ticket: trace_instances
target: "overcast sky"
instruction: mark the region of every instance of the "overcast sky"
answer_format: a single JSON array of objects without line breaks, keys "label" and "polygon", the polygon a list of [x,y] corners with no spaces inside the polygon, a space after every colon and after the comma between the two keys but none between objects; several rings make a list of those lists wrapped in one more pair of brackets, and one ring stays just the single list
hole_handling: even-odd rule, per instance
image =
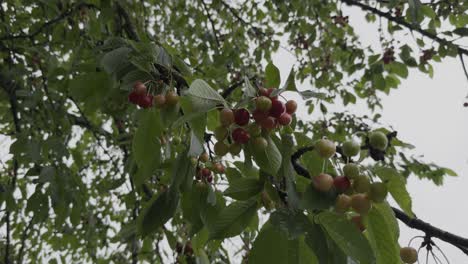
[{"label": "overcast sky", "polygon": [[[426,180],[421,181],[415,177],[410,177],[407,187],[413,199],[413,210],[419,218],[445,230],[468,238],[468,205],[467,201],[468,173],[468,108],[463,107],[468,91],[468,82],[464,74],[458,58],[451,58],[434,65],[434,78],[432,79],[416,70],[411,70],[408,79],[404,80],[398,89],[391,92],[389,96],[383,96],[383,108],[380,122],[391,127],[397,131],[399,138],[416,146],[415,152],[424,156],[423,160],[432,162],[455,170],[459,176],[446,178],[443,186],[439,187]],[[349,20],[361,38],[363,43],[379,47],[376,25],[370,25],[365,21],[363,13],[358,8],[346,8],[343,15],[349,15]],[[292,55],[281,49],[274,58],[275,63],[280,69],[284,81],[295,61]],[[435,240],[448,257],[451,263],[468,263],[468,257],[458,249],[439,240]],[[411,230],[404,225],[400,224],[401,231],[400,244],[405,246],[413,236],[424,234],[416,230]],[[358,115],[369,113],[367,108],[363,105],[349,107],[345,110]],[[406,42],[414,42],[410,34],[399,38]],[[307,117],[306,108],[298,109],[298,116]],[[421,249],[420,259],[425,263],[426,251]],[[422,240],[417,240],[411,245],[418,248]],[[308,84],[301,87],[311,89]],[[285,97],[291,97],[295,95],[289,94]],[[343,110],[336,107],[335,111]],[[434,263],[431,258],[430,263]]]}]

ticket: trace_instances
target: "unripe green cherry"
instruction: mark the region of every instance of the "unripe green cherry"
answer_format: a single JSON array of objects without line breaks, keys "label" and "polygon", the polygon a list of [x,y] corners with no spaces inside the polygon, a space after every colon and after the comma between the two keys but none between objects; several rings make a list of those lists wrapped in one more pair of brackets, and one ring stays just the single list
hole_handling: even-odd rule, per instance
[{"label": "unripe green cherry", "polygon": [[272,106],[272,102],[270,98],[265,96],[259,96],[261,97],[257,97],[255,101],[256,105],[256,109],[257,109],[261,111],[266,112],[270,110]]},{"label": "unripe green cherry", "polygon": [[388,144],[388,140],[386,135],[383,132],[379,131],[373,131],[375,132],[371,132],[369,136],[369,140],[370,146],[374,148],[375,149],[383,151],[387,148]]},{"label": "unripe green cherry", "polygon": [[240,144],[234,143],[229,146],[229,150],[230,154],[234,156],[238,155],[241,151],[242,150],[242,146]]},{"label": "unripe green cherry", "polygon": [[400,255],[401,259],[404,263],[411,264],[416,263],[418,260],[418,255],[416,249],[415,249],[411,247],[404,247],[400,249]]},{"label": "unripe green cherry", "polygon": [[367,196],[368,195],[362,194],[355,194],[351,196],[351,207],[358,213],[362,215],[364,215],[368,213],[371,208],[372,205],[371,202]]},{"label": "unripe green cherry", "polygon": [[322,139],[318,141],[317,141],[315,145],[315,148],[320,156],[325,159],[329,159],[330,158],[336,153],[336,148],[335,143],[327,139]]},{"label": "unripe green cherry", "polygon": [[369,198],[373,201],[379,203],[383,202],[386,198],[388,191],[385,183],[379,182],[375,182],[371,184],[369,192]]},{"label": "unripe green cherry", "polygon": [[220,118],[220,121],[223,126],[228,126],[234,123],[234,113],[231,109],[225,108],[221,110],[219,118]]},{"label": "unripe green cherry", "polygon": [[268,141],[263,137],[257,137],[253,140],[252,144],[255,150],[257,151],[261,151],[265,150],[268,145]]},{"label": "unripe green cherry", "polygon": [[352,186],[356,193],[367,193],[370,189],[370,185],[371,185],[370,181],[368,177],[363,175],[360,175],[354,179],[353,184]]},{"label": "unripe green cherry", "polygon": [[262,131],[262,129],[258,124],[254,123],[253,123],[249,125],[248,130],[248,131],[252,137],[255,137],[260,135]]},{"label": "unripe green cherry", "polygon": [[350,179],[354,179],[360,175],[358,174],[360,174],[358,165],[353,163],[349,163],[345,165],[344,164],[343,170],[344,176],[348,177]]},{"label": "unripe green cherry", "polygon": [[341,195],[337,196],[335,204],[335,211],[339,213],[344,213],[349,210],[349,209],[351,205],[351,197],[345,194],[339,194]]},{"label": "unripe green cherry", "polygon": [[360,147],[359,143],[353,140],[350,140],[343,143],[342,148],[343,154],[347,157],[352,157],[358,155],[360,151]]},{"label": "unripe green cherry", "polygon": [[220,141],[225,139],[226,138],[228,134],[228,130],[227,128],[223,126],[220,126],[215,129],[214,134],[215,138]]},{"label": "unripe green cherry", "polygon": [[215,154],[219,156],[223,156],[227,154],[229,150],[229,148],[224,142],[220,141],[218,141],[214,146],[214,150]]}]

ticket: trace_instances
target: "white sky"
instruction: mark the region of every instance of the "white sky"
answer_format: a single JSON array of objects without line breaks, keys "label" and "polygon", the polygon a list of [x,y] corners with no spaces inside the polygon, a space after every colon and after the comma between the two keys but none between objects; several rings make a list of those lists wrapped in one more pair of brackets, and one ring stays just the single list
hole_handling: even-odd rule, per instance
[{"label": "white sky", "polygon": [[[468,175],[468,108],[463,107],[468,91],[468,82],[464,74],[458,58],[451,58],[434,65],[434,78],[432,79],[416,70],[411,70],[408,79],[404,80],[398,89],[391,92],[389,96],[383,95],[383,107],[381,123],[386,126],[392,126],[398,133],[399,138],[416,146],[415,152],[424,156],[423,160],[434,162],[439,165],[453,169],[458,173],[459,177],[446,177],[443,186],[439,187],[426,180],[421,181],[415,177],[410,177],[407,188],[413,199],[413,210],[419,218],[437,227],[464,237],[468,237],[468,203],[466,203],[466,189],[468,185],[468,178],[463,176]],[[377,27],[366,22],[363,14],[358,8],[345,8],[344,15],[349,15],[350,22],[363,43],[375,45],[378,41]],[[275,65],[279,67],[282,75],[282,80],[286,79],[290,69],[295,62],[294,58],[284,50],[280,50],[273,59]],[[467,263],[468,257],[457,248],[438,240],[434,240],[448,257],[451,263]],[[418,231],[407,228],[404,224],[400,224],[401,231],[400,244],[405,246],[413,236],[425,235]],[[347,107],[346,110],[358,115],[369,113],[364,104]],[[305,108],[298,108],[298,115],[302,118],[310,119]],[[409,35],[398,38],[406,42],[415,42]],[[426,251],[421,249],[420,259],[425,263]],[[418,248],[422,240],[416,240],[411,246]],[[329,111],[340,111],[339,107],[330,107]],[[310,84],[299,86],[299,89],[310,88]],[[297,97],[289,92],[286,97]],[[428,263],[435,263],[431,257]]]}]

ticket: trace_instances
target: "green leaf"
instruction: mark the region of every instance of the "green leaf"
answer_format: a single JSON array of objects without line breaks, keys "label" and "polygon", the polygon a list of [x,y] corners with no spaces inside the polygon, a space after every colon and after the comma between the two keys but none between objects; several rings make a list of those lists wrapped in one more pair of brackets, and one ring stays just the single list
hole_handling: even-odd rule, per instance
[{"label": "green leaf", "polygon": [[278,88],[281,82],[281,78],[279,69],[272,63],[271,62],[266,66],[265,73],[265,86],[268,88]]},{"label": "green leaf", "polygon": [[126,47],[121,47],[116,49],[115,49],[105,54],[101,60],[101,64],[106,72],[110,74],[113,74],[127,65],[128,65],[128,56],[131,51],[132,50]]},{"label": "green leaf", "polygon": [[305,240],[306,244],[310,247],[315,254],[318,260],[318,263],[328,263],[328,257],[329,251],[326,234],[320,226],[320,225],[313,223],[309,221],[308,225],[306,225],[306,232]]},{"label": "green leaf", "polygon": [[182,192],[188,189],[192,186],[193,177],[195,174],[195,166],[193,166],[189,158],[187,158],[187,151],[183,151],[179,153],[177,158],[173,165],[172,170],[172,180],[170,188],[176,189],[177,191],[179,188]]},{"label": "green leaf", "polygon": [[415,24],[417,23],[420,11],[422,5],[420,1],[421,0],[408,0],[410,13],[411,13],[412,23]]},{"label": "green leaf", "polygon": [[379,176],[383,181],[387,182],[387,187],[389,192],[403,211],[410,216],[413,217],[412,206],[412,201],[410,196],[406,188],[406,182],[405,178],[401,175],[396,170],[392,168],[383,167],[379,167],[374,170],[375,174]]},{"label": "green leaf", "polygon": [[244,76],[245,90],[245,92],[243,96],[245,98],[250,98],[255,97],[257,93],[257,89],[253,86],[250,80],[247,76]]},{"label": "green leaf", "polygon": [[394,228],[388,219],[387,220],[388,215],[386,212],[382,213],[383,208],[378,205],[374,205],[374,206],[366,217],[367,223],[367,234],[372,247],[376,255],[377,263],[382,264],[389,264],[400,263],[399,246],[398,241],[398,237],[394,233]]},{"label": "green leaf", "polygon": [[283,90],[292,91],[297,91],[297,88],[295,82],[295,73],[294,68],[291,68],[290,72],[286,81],[286,82],[282,88]]},{"label": "green leaf", "polygon": [[468,36],[468,28],[456,28],[453,32],[458,35],[463,36]]},{"label": "green leaf", "polygon": [[403,78],[407,78],[408,76],[408,69],[406,65],[402,63],[396,61],[392,63],[385,66],[389,68],[391,72],[396,74]]},{"label": "green leaf", "polygon": [[197,79],[191,83],[190,87],[187,93],[191,100],[193,106],[195,110],[202,111],[206,111],[215,107],[218,105],[222,105],[226,104],[224,98],[204,81],[199,79]]},{"label": "green leaf", "polygon": [[137,176],[136,183],[140,184],[151,175],[160,163],[161,155],[161,145],[158,137],[162,134],[162,123],[159,112],[156,109],[152,108],[139,111],[140,116],[138,128],[133,137],[132,149],[134,158],[139,170]]},{"label": "green leaf", "polygon": [[138,217],[137,222],[137,233],[144,237],[149,235],[156,231],[165,224],[168,220],[172,218],[176,211],[178,205],[179,199],[179,192],[176,190],[171,188],[163,192],[158,196],[153,197],[144,208],[142,212]]},{"label": "green leaf", "polygon": [[235,236],[240,234],[249,224],[257,212],[257,200],[258,199],[254,198],[246,201],[240,201],[234,202],[222,210],[213,224],[214,225],[208,226],[210,234],[210,239],[222,239]]},{"label": "green leaf", "polygon": [[331,238],[343,251],[347,255],[359,263],[364,264],[371,264],[376,263],[375,257],[367,239],[362,234],[358,229],[352,227],[353,224],[342,215],[326,211],[316,215],[317,222],[322,225]]},{"label": "green leaf", "polygon": [[237,200],[246,200],[260,193],[263,188],[264,183],[259,180],[250,178],[239,178],[230,182],[229,187],[224,191],[224,195],[233,198]]},{"label": "green leaf", "polygon": [[305,192],[302,197],[302,206],[304,209],[313,210],[324,210],[328,209],[334,205],[335,203],[336,197],[336,193],[331,192],[325,193],[320,192],[317,190],[310,184],[307,188]]},{"label": "green leaf", "polygon": [[108,75],[104,72],[90,72],[92,73],[83,74],[76,77],[70,81],[69,86],[70,95],[75,99],[79,101],[83,102],[91,109],[96,109],[101,106],[102,106],[105,96],[112,86],[112,82]]},{"label": "green leaf", "polygon": [[272,175],[276,175],[281,165],[282,160],[282,156],[276,145],[269,135],[265,137],[268,142],[268,146],[263,150],[259,150],[255,148],[252,144],[249,144],[250,148],[253,152],[253,157],[258,166],[263,170],[268,173]]}]

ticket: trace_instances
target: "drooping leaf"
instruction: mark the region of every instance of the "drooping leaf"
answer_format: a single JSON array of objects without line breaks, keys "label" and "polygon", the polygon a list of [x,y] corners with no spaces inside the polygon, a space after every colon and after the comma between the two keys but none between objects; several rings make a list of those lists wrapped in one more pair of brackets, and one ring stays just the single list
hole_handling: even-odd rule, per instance
[{"label": "drooping leaf", "polygon": [[245,200],[250,198],[260,193],[263,188],[263,182],[259,180],[251,178],[239,178],[230,182],[229,187],[224,191],[224,195],[233,198],[237,200]]},{"label": "drooping leaf", "polygon": [[225,101],[223,97],[218,93],[203,80],[197,79],[191,83],[190,87],[187,93],[191,100],[193,107],[198,111],[206,111],[218,105],[224,105]]},{"label": "drooping leaf", "polygon": [[410,196],[406,188],[406,181],[404,177],[398,173],[395,169],[386,167],[377,167],[374,171],[376,175],[378,175],[383,181],[387,182],[387,187],[389,192],[404,212],[413,217],[412,208],[412,201]]},{"label": "drooping leaf", "polygon": [[271,62],[266,66],[265,73],[265,86],[268,88],[278,88],[281,82],[281,78],[279,69],[272,63]]},{"label": "drooping leaf", "polygon": [[253,157],[258,166],[263,170],[267,172],[272,175],[276,175],[281,165],[282,160],[282,156],[275,143],[269,136],[265,137],[268,142],[268,146],[263,150],[259,150],[251,144],[249,148],[253,150]]}]

